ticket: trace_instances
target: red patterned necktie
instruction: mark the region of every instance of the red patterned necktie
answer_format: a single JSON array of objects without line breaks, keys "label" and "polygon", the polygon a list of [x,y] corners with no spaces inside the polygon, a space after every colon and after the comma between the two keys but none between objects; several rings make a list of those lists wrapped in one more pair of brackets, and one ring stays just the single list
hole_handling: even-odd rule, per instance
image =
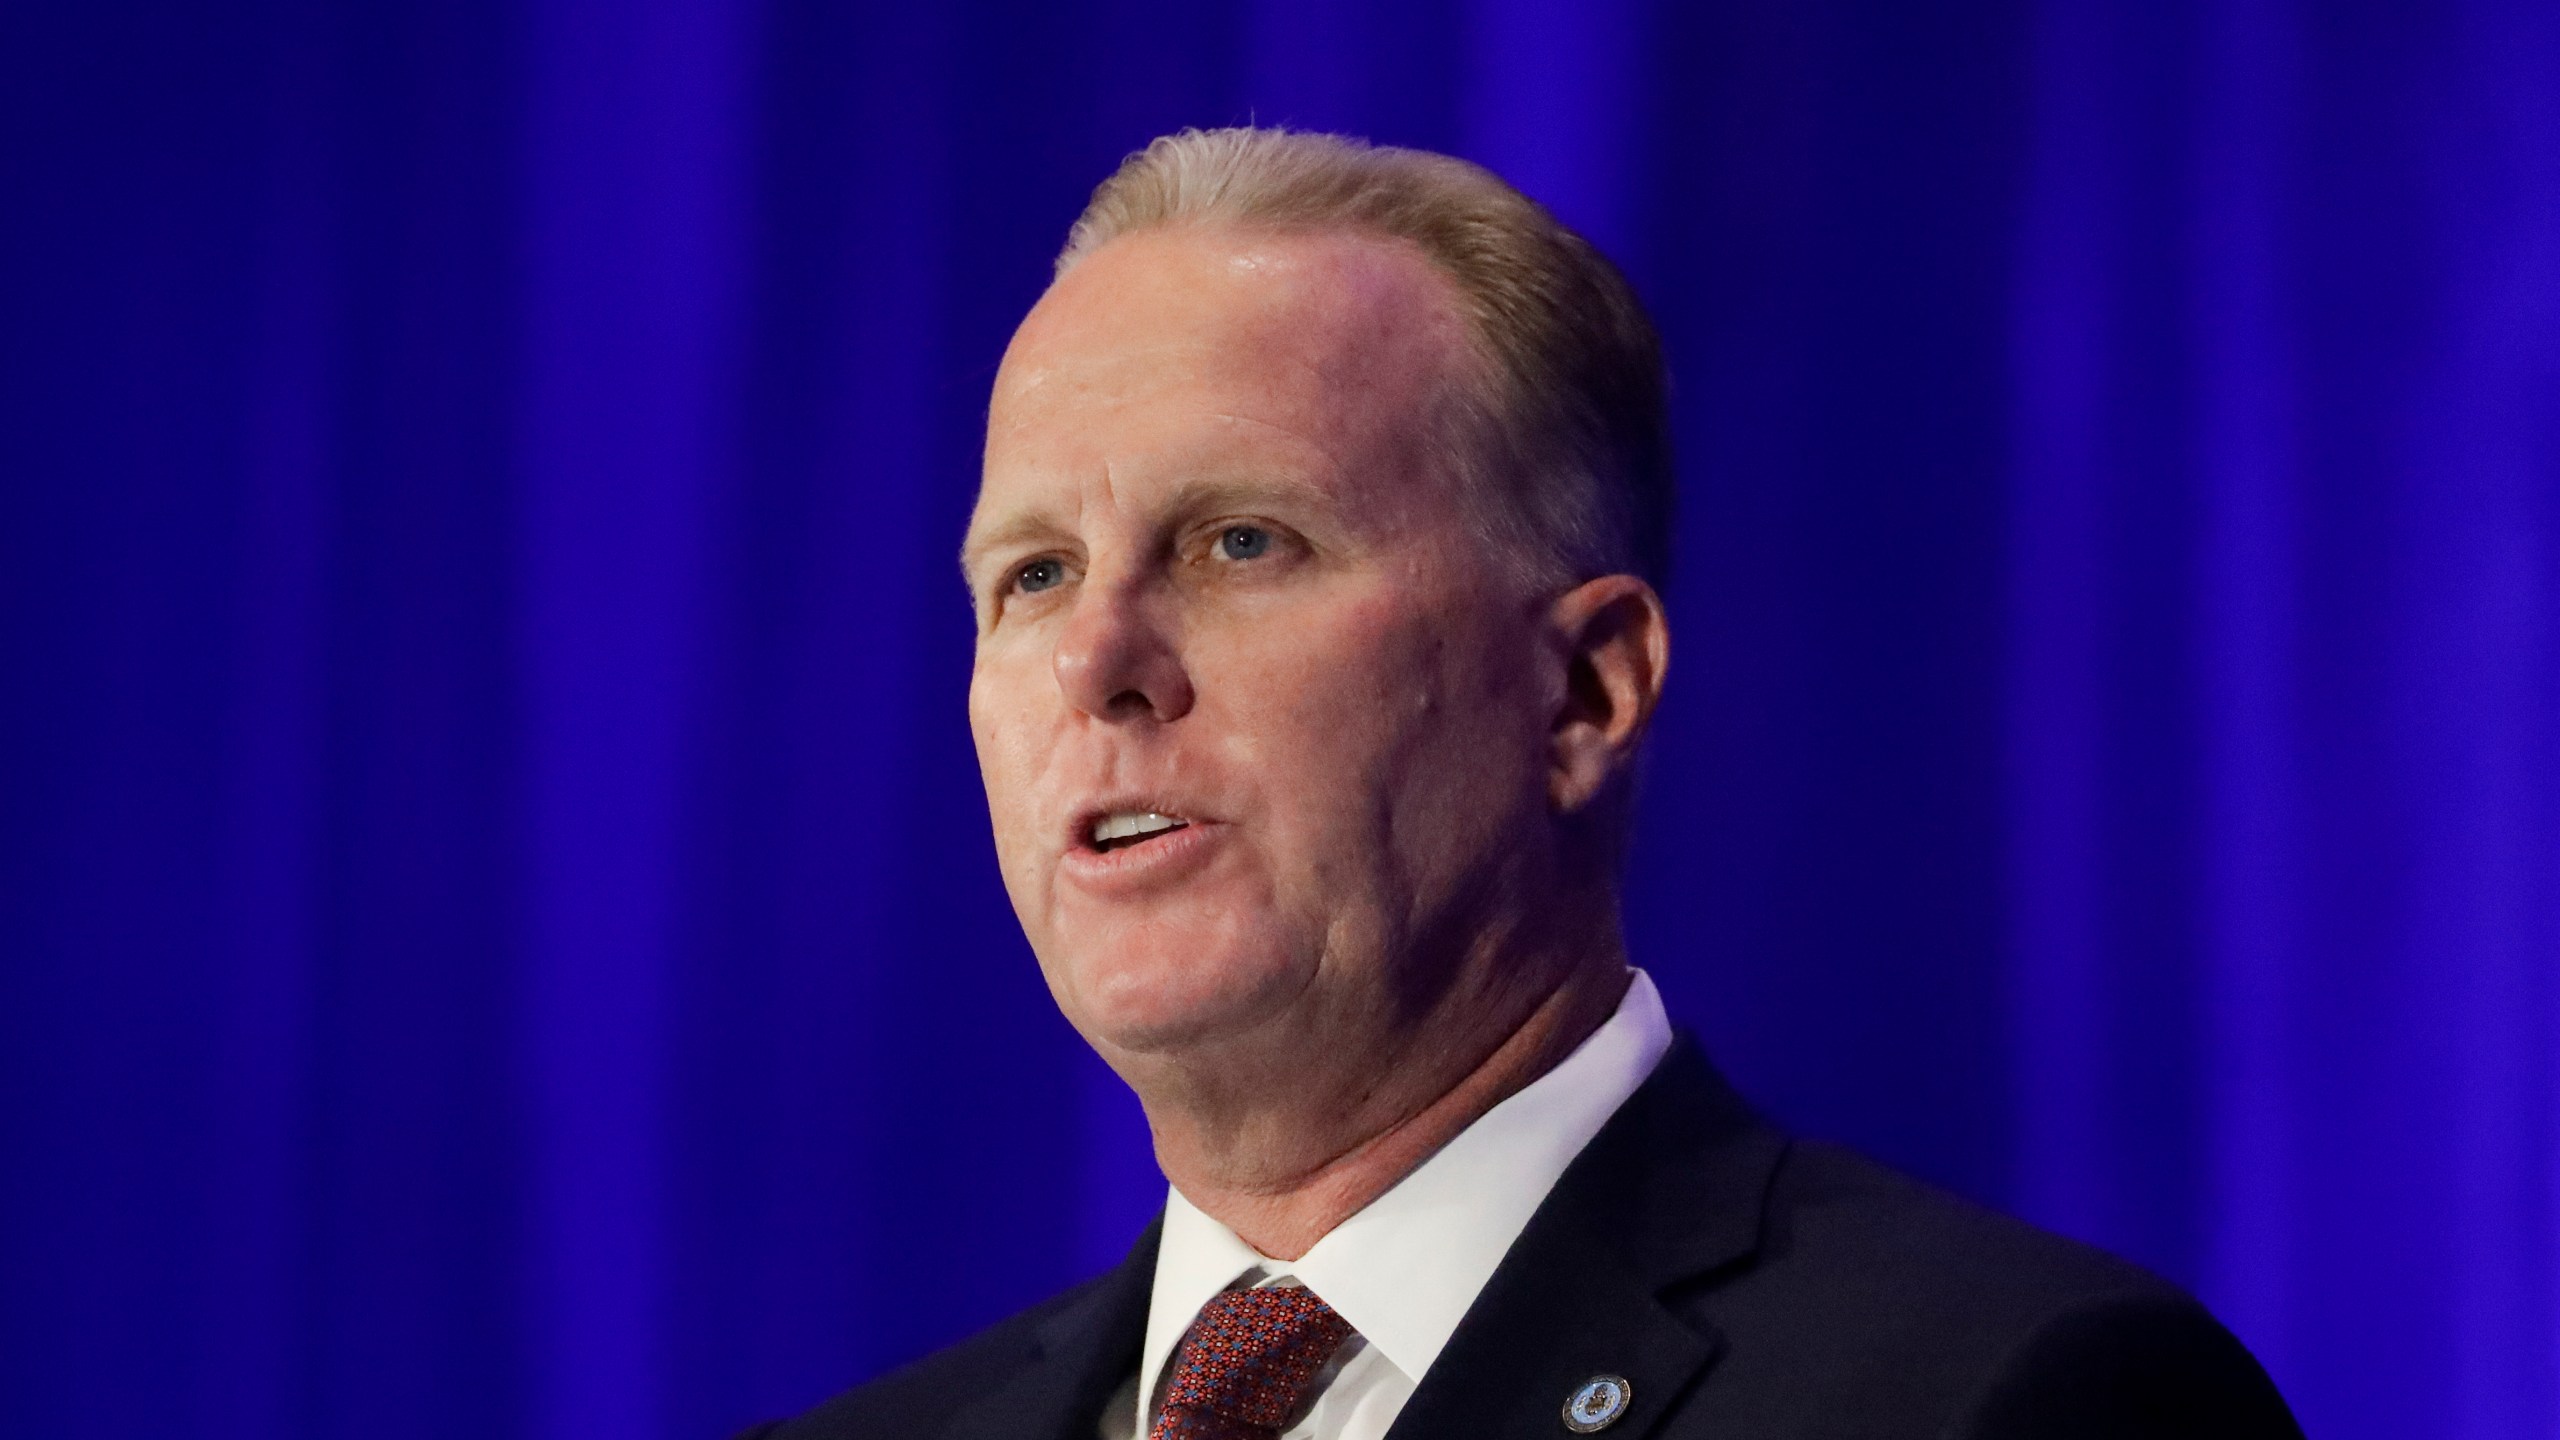
[{"label": "red patterned necktie", "polygon": [[1353,1331],[1349,1324],[1304,1286],[1275,1286],[1224,1291],[1204,1305],[1174,1358],[1159,1417],[1148,1440],[1273,1440],[1305,1404],[1320,1371]]}]

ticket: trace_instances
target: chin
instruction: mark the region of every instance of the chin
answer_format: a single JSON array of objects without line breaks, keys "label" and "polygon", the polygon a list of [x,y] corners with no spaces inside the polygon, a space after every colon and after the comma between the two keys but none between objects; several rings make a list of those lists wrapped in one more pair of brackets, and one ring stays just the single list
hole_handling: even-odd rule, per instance
[{"label": "chin", "polygon": [[1282,1012],[1303,992],[1315,966],[1268,947],[1237,948],[1228,934],[1204,935],[1181,927],[1147,927],[1068,946],[1050,968],[1052,989],[1074,1026],[1100,1051],[1155,1055],[1174,1054],[1249,1030]]}]

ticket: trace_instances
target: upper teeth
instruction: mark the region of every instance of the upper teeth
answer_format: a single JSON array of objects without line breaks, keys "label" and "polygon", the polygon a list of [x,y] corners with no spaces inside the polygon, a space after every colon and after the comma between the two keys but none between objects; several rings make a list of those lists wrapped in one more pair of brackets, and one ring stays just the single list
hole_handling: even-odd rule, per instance
[{"label": "upper teeth", "polygon": [[1100,844],[1123,838],[1151,834],[1180,827],[1187,822],[1175,817],[1151,811],[1117,813],[1095,821],[1092,832],[1093,843]]}]

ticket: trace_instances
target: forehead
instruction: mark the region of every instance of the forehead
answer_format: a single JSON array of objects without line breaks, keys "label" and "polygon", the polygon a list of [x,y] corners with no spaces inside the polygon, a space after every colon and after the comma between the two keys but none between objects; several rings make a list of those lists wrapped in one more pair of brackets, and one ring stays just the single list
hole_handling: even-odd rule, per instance
[{"label": "forehead", "polygon": [[998,375],[989,418],[987,483],[991,490],[1036,476],[1137,466],[1174,452],[1235,445],[1308,449],[1340,462],[1398,434],[1409,435],[1466,350],[1454,286],[1409,243],[1352,234],[1268,234],[1209,228],[1142,231],[1114,240],[1084,258],[1051,288],[1017,332]]}]

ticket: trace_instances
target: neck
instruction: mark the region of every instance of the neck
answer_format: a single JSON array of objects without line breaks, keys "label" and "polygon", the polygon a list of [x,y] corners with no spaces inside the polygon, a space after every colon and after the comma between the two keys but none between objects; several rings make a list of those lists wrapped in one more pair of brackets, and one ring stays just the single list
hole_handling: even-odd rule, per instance
[{"label": "neck", "polygon": [[1265,1107],[1250,1126],[1147,1098],[1159,1164],[1188,1200],[1264,1255],[1291,1261],[1394,1185],[1487,1112],[1552,1069],[1613,1014],[1628,985],[1623,953],[1610,926],[1610,943],[1579,958],[1545,987],[1515,1001],[1510,1024],[1495,1023],[1479,1036],[1411,1037],[1404,1045],[1340,1046],[1381,1057],[1376,1071],[1295,1077],[1288,1102]]}]

